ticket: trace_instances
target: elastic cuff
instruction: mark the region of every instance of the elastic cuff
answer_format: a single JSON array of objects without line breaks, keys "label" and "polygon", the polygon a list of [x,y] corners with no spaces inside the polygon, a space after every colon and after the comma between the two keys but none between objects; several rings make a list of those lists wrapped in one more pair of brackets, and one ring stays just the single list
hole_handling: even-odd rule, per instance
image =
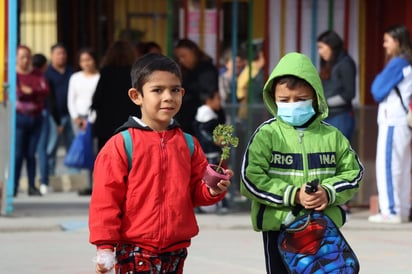
[{"label": "elastic cuff", "polygon": [[328,205],[330,205],[334,203],[336,198],[335,193],[335,192],[334,188],[333,188],[328,185],[321,185],[322,188],[325,189],[327,195],[328,201]]},{"label": "elastic cuff", "polygon": [[299,189],[298,187],[292,186],[288,186],[285,191],[284,198],[284,206],[289,207],[295,206],[295,198],[296,194]]},{"label": "elastic cuff", "polygon": [[98,245],[97,248],[98,250],[103,249],[109,249],[114,250],[114,245],[108,244],[101,244],[103,245]]}]

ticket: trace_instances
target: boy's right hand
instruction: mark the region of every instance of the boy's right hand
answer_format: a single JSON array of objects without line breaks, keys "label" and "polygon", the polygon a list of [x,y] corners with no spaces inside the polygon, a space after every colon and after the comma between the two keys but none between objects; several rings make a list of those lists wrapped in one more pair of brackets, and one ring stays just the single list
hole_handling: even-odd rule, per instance
[{"label": "boy's right hand", "polygon": [[[319,186],[316,192],[308,193],[304,191],[300,190],[298,194],[298,202],[306,209],[313,209],[318,211],[322,211],[326,208],[328,204],[328,200],[326,192],[323,188],[323,187]],[[306,187],[306,185],[303,186]]]},{"label": "boy's right hand", "polygon": [[115,261],[115,255],[112,249],[98,249],[94,260],[96,263],[96,273],[101,274],[107,273],[111,271],[113,269]]}]

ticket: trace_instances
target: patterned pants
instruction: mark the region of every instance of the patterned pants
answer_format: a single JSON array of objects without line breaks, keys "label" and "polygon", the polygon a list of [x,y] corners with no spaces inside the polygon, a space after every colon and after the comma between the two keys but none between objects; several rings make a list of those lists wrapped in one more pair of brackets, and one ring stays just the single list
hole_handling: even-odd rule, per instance
[{"label": "patterned pants", "polygon": [[165,273],[170,274],[182,274],[183,272],[184,261],[187,256],[187,249],[185,248],[170,252],[157,254],[136,246],[129,245],[125,245],[116,250],[117,263],[115,267],[115,274],[133,274],[137,273],[146,274],[161,274]]}]

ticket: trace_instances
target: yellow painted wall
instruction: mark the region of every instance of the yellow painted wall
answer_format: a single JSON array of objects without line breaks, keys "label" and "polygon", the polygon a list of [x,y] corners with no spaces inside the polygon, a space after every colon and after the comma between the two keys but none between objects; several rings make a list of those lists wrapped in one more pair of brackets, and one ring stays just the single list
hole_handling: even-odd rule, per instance
[{"label": "yellow painted wall", "polygon": [[[264,38],[265,28],[265,0],[253,0],[253,14],[254,18],[253,25],[253,39],[258,38]],[[238,2],[250,3],[250,0],[240,0]],[[227,2],[233,2],[233,0],[222,0],[222,3]]]},{"label": "yellow painted wall", "polygon": [[253,26],[253,38],[264,38],[265,30],[265,1],[257,0],[255,0],[253,4],[254,19]]},{"label": "yellow painted wall", "polygon": [[155,41],[162,47],[164,52],[166,50],[167,34],[167,19],[166,15],[167,9],[167,0],[136,1],[120,0],[115,2],[114,21],[114,35],[115,39],[120,38],[122,31],[126,30],[128,16],[138,13],[141,15],[134,16],[129,19],[130,29],[142,31],[145,34],[141,40],[146,42],[151,41]]},{"label": "yellow painted wall", "polygon": [[33,53],[42,53],[49,58],[50,51],[50,47],[57,42],[57,7],[56,0],[21,0],[20,29],[20,38],[21,44],[24,44],[30,47]]},{"label": "yellow painted wall", "polygon": [[[142,39],[144,41],[154,41],[161,45],[164,51],[166,50],[167,42],[167,21],[166,17],[167,9],[167,0],[134,1],[132,0],[119,0],[115,2],[114,19],[114,35],[115,39],[120,38],[121,32],[126,29],[127,23],[127,18],[128,14],[137,13],[150,13],[159,15],[157,19],[152,18],[142,17],[134,18],[130,20],[130,26],[132,30],[139,30],[145,33]],[[265,31],[265,1],[261,0],[253,0],[253,7],[254,16],[253,29],[253,38],[263,38]],[[249,0],[240,0],[240,2],[249,2]],[[223,2],[231,2],[231,0],[223,0]],[[177,6],[179,1],[175,1]],[[178,16],[178,14],[174,14],[174,16]]]}]

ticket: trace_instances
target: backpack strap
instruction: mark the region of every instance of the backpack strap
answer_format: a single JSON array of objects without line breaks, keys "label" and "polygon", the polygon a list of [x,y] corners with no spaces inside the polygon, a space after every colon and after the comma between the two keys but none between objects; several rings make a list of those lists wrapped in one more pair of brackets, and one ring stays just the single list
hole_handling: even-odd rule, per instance
[{"label": "backpack strap", "polygon": [[[128,161],[128,170],[130,173],[130,171],[132,164],[132,157],[133,149],[131,136],[129,131],[127,129],[122,131],[121,130],[122,137],[123,135],[125,149]],[[187,133],[184,133],[184,134],[186,141],[187,144],[190,151],[190,155],[192,156],[194,151],[194,145],[193,136]]]},{"label": "backpack strap", "polygon": [[194,151],[194,145],[193,136],[189,134],[184,132],[185,139],[190,151],[190,155],[192,156]]},{"label": "backpack strap", "polygon": [[399,90],[398,86],[395,86],[394,88],[396,93],[399,98],[400,98],[401,104],[405,112],[408,113],[408,109],[405,105]]},{"label": "backpack strap", "polygon": [[121,130],[122,137],[123,135],[125,150],[127,155],[128,163],[128,170],[130,173],[130,171],[132,164],[132,155],[133,149],[131,137],[130,133],[127,129],[122,131]]}]

